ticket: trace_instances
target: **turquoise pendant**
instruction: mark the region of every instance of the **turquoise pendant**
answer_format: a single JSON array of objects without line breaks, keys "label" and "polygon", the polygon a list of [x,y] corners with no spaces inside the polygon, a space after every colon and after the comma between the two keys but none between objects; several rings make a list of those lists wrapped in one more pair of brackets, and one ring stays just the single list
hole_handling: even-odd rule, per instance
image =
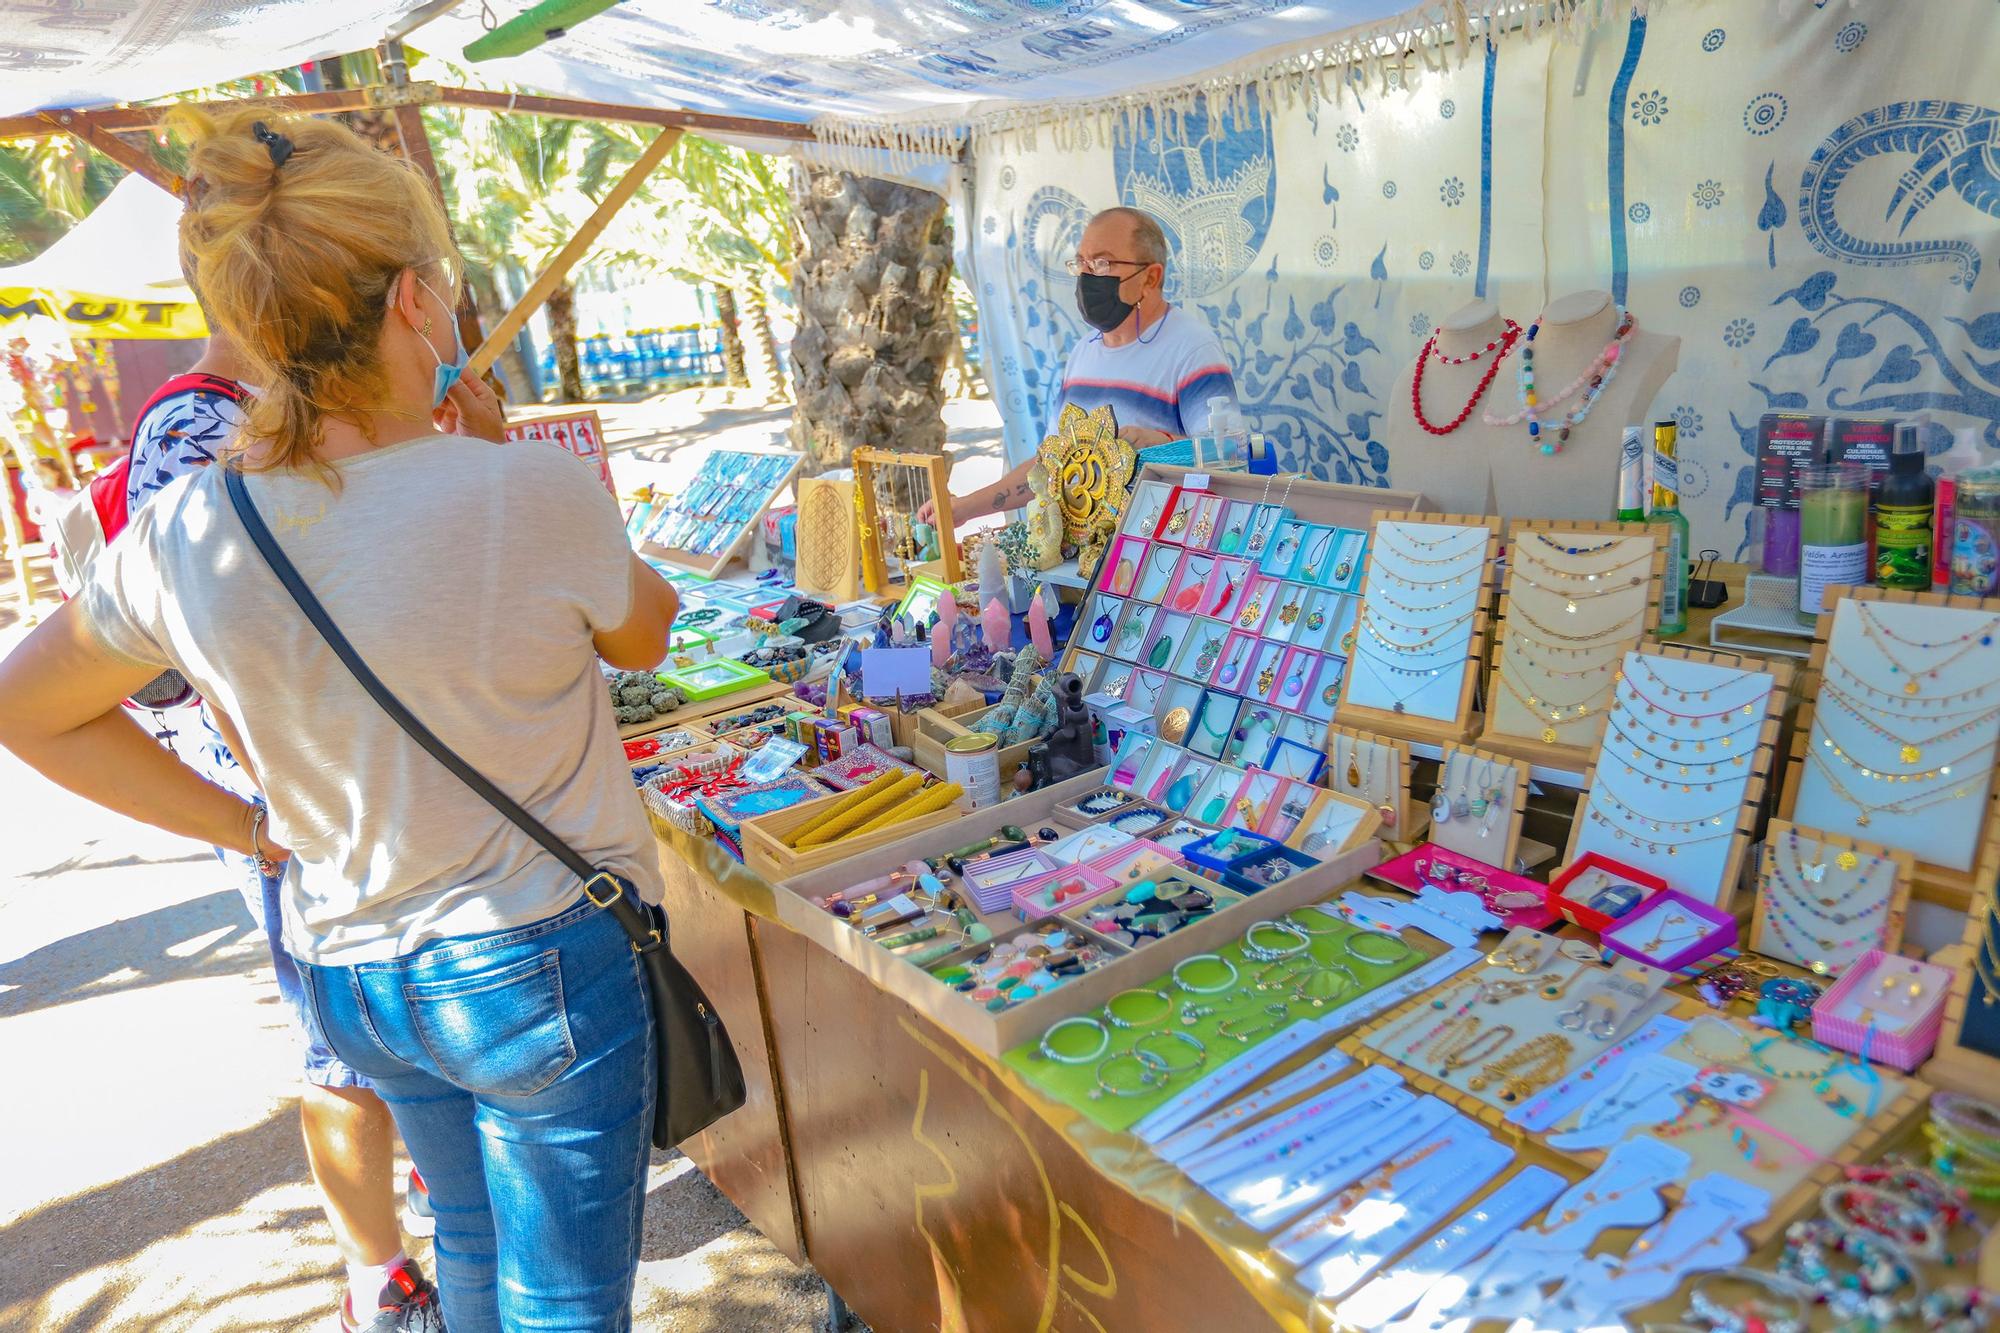
[{"label": "turquoise pendant", "polygon": [[1228,530],[1219,541],[1218,550],[1225,554],[1235,554],[1242,544],[1242,533],[1240,527]]}]

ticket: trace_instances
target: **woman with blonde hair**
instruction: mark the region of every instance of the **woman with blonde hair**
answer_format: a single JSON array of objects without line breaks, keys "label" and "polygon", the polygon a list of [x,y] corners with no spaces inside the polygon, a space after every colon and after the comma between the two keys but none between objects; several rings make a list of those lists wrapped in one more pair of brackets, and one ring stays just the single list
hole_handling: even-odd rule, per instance
[{"label": "woman with blonde hair", "polygon": [[[398,728],[309,623],[249,533],[255,515],[361,660],[440,739],[627,891],[656,902],[661,888],[650,833],[628,776],[598,660],[638,670],[658,664],[677,608],[672,590],[628,550],[616,504],[590,470],[552,447],[501,444],[501,415],[488,390],[459,377],[456,253],[438,200],[415,171],[333,123],[244,109],[182,122],[192,143],[182,241],[209,314],[236,346],[254,394],[236,453],[161,490],[93,565],[86,588],[0,664],[0,742],[55,782],[120,812],[282,868],[284,946],[299,963],[308,1016],[332,1050],[377,1087],[431,1192],[444,1317],[454,1333],[510,1328],[601,1330],[629,1327],[654,1100],[652,1026],[636,954],[596,895]],[[270,808],[209,785],[150,739],[117,704],[168,665],[195,683]]]}]

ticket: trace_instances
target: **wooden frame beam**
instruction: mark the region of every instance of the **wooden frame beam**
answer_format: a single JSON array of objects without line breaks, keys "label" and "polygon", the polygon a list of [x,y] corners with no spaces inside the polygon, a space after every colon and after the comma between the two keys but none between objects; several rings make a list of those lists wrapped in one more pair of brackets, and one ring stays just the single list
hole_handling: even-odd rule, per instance
[{"label": "wooden frame beam", "polygon": [[127,170],[152,182],[176,197],[181,197],[185,191],[185,182],[180,176],[161,165],[144,149],[91,122],[81,120],[64,125],[56,119],[57,113],[43,113],[43,118],[61,132],[71,135]]},{"label": "wooden frame beam", "polygon": [[59,110],[0,118],[0,140],[72,132],[80,123],[113,133],[151,129],[178,105],[216,112],[249,101],[303,114],[318,114],[363,109],[375,104],[367,88],[308,94],[288,94],[264,98],[242,98],[170,105],[113,107],[95,110]]},{"label": "wooden frame beam", "polygon": [[604,197],[594,212],[580,226],[532,282],[518,303],[505,315],[472,354],[465,373],[470,376],[481,375],[586,254],[618,210],[636,193],[642,183],[682,136],[678,128],[663,128],[635,162]]},{"label": "wooden frame beam", "polygon": [[436,100],[445,105],[502,112],[517,112],[562,118],[598,120],[632,124],[656,125],[685,131],[731,133],[800,142],[816,141],[809,124],[564,98],[453,87],[435,88]]}]

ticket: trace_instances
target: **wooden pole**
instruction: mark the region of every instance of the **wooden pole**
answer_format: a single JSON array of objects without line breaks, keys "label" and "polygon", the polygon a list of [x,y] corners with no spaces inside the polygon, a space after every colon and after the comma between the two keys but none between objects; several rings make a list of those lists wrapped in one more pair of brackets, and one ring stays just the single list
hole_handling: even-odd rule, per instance
[{"label": "wooden pole", "polygon": [[67,124],[60,118],[64,113],[44,112],[40,118],[55,128],[74,137],[132,173],[150,181],[177,198],[184,195],[185,183],[181,177],[160,165],[150,154],[89,120],[73,116]]},{"label": "wooden pole", "polygon": [[432,90],[441,104],[501,112],[510,112],[621,123],[654,125],[686,131],[728,133],[790,141],[812,142],[817,138],[809,124],[573,99],[442,86]]},{"label": "wooden pole", "polygon": [[674,146],[681,131],[670,128],[661,131],[566,243],[536,277],[522,297],[472,353],[466,374],[482,375],[586,254],[615,214],[635,194],[644,180]]}]

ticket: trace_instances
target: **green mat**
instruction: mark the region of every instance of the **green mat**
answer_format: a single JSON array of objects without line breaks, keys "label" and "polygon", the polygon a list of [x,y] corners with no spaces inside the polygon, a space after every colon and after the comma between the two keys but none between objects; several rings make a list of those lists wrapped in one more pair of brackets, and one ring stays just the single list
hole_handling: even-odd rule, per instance
[{"label": "green mat", "polygon": [[[1145,983],[1147,989],[1166,990],[1174,1002],[1170,1015],[1141,1029],[1110,1027],[1111,1041],[1102,1055],[1085,1064],[1061,1064],[1039,1056],[1039,1037],[1003,1054],[1003,1061],[1045,1094],[1073,1108],[1107,1130],[1122,1131],[1206,1075],[1278,1033],[1295,1021],[1328,1013],[1427,961],[1427,956],[1415,950],[1391,965],[1362,963],[1345,952],[1341,941],[1352,935],[1370,933],[1349,926],[1315,907],[1300,909],[1315,932],[1308,953],[1321,964],[1341,963],[1352,971],[1362,987],[1340,992],[1318,1008],[1282,989],[1258,991],[1251,983],[1269,967],[1275,975],[1283,968],[1246,959],[1240,938],[1218,952],[1238,970],[1239,986],[1230,996],[1194,996],[1174,986],[1169,973]],[[1171,1031],[1192,1035],[1206,1047],[1206,1058],[1200,1067],[1174,1076],[1142,1095],[1093,1097],[1098,1063],[1129,1050],[1138,1039]],[[1181,1040],[1155,1038],[1146,1048],[1177,1068],[1197,1057]],[[1056,1050],[1069,1054],[1094,1044],[1095,1035],[1074,1024],[1056,1037]],[[1118,1005],[1119,1015],[1146,1019],[1161,1007],[1151,996],[1127,995]],[[1215,984],[1227,976],[1226,970],[1210,960],[1184,969],[1195,984]],[[1180,1022],[1180,1008],[1189,1003],[1218,1010],[1190,1025]],[[1123,1061],[1108,1074],[1117,1087],[1129,1086],[1136,1075],[1131,1061]],[[1218,1027],[1235,1019],[1231,1029],[1252,1030],[1271,1025],[1244,1042],[1220,1035]],[[1266,1004],[1285,1002],[1289,1015],[1282,1021],[1264,1011]],[[1321,981],[1310,993],[1323,994],[1328,983]],[[1103,1012],[1095,1009],[1088,1015],[1103,1021]]]}]

